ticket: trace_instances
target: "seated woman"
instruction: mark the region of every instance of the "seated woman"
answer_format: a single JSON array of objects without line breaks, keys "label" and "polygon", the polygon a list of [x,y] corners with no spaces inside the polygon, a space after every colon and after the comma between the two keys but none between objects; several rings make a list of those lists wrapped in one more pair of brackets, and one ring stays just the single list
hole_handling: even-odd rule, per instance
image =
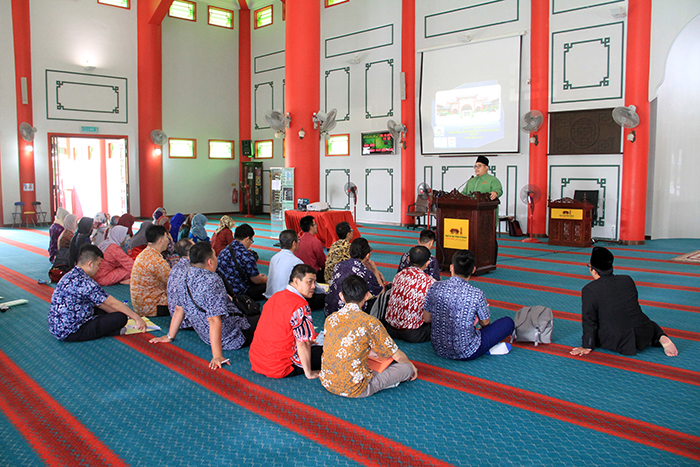
[{"label": "seated woman", "polygon": [[207,217],[200,213],[195,215],[192,219],[192,226],[190,230],[189,238],[192,239],[195,244],[201,241],[210,241],[205,228],[207,221]]},{"label": "seated woman", "polygon": [[170,220],[170,234],[174,242],[177,242],[179,239],[180,226],[181,227],[185,221],[186,217],[181,213],[176,213]]},{"label": "seated woman", "polygon": [[58,206],[55,219],[49,230],[50,241],[48,250],[49,256],[49,260],[53,262],[58,251],[58,239],[61,234],[64,230],[64,219],[67,214],[68,216],[68,211],[61,207]]},{"label": "seated woman", "polygon": [[134,216],[128,213],[126,213],[119,217],[116,225],[121,225],[127,227],[128,231],[128,236],[132,238],[134,234],[133,231],[133,225],[135,221]]},{"label": "seated woman", "polygon": [[228,215],[222,216],[218,227],[211,239],[212,246],[217,257],[221,251],[233,242],[233,232],[232,230],[235,226],[235,222]]},{"label": "seated woman", "polygon": [[71,269],[75,266],[81,246],[91,243],[91,236],[93,225],[93,219],[88,217],[82,217],[78,223],[77,231],[71,240],[70,247],[69,265]]},{"label": "seated woman", "polygon": [[171,225],[170,219],[165,215],[161,215],[155,223],[155,225],[161,225],[166,229],[169,242],[166,250],[162,254],[165,260],[167,261],[171,268],[179,262],[180,258],[175,251],[175,243],[170,233]]},{"label": "seated woman", "polygon": [[61,277],[71,269],[70,264],[70,247],[72,239],[77,228],[77,216],[68,213],[63,220],[64,229],[58,238],[57,245],[58,249],[53,261],[53,265],[49,272],[50,281],[55,283],[59,281]]},{"label": "seated woman", "polygon": [[93,232],[91,236],[91,240],[94,245],[99,246],[107,237],[107,222],[109,218],[108,214],[102,212],[98,212],[95,216],[93,222]]},{"label": "seated woman", "polygon": [[181,225],[179,229],[177,241],[178,240],[191,238],[189,236],[193,218],[195,214],[189,214],[185,220]]},{"label": "seated woman", "polygon": [[158,207],[154,212],[152,215],[154,225],[157,225],[157,221],[162,217],[166,215],[166,210],[162,207]]},{"label": "seated woman", "polygon": [[139,253],[145,249],[147,245],[146,234],[146,230],[154,223],[150,221],[143,221],[137,233],[133,237],[129,243],[127,247],[127,252],[130,257],[134,259],[139,255]]},{"label": "seated woman", "polygon": [[109,238],[103,241],[99,246],[104,256],[97,272],[93,278],[101,286],[105,286],[117,284],[130,284],[131,269],[133,268],[134,260],[126,254],[122,248],[122,244],[126,241],[128,230],[125,226],[116,226],[110,230]]}]

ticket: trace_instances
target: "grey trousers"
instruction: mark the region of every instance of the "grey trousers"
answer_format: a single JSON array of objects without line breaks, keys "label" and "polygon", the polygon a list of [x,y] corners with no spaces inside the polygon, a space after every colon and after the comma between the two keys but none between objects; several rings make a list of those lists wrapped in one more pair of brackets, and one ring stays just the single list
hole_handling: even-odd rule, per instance
[{"label": "grey trousers", "polygon": [[381,373],[372,372],[372,377],[366,389],[357,397],[361,398],[370,396],[382,390],[397,386],[399,383],[410,380],[413,376],[413,369],[411,365],[407,363],[402,363],[394,362]]}]

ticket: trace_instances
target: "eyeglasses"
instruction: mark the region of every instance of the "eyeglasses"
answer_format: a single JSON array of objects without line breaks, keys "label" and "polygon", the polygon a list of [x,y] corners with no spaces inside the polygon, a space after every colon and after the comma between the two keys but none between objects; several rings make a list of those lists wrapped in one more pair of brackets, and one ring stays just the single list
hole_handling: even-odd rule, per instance
[{"label": "eyeglasses", "polygon": [[476,164],[474,167],[475,169],[478,168],[487,167],[486,165],[479,163],[480,164]]}]

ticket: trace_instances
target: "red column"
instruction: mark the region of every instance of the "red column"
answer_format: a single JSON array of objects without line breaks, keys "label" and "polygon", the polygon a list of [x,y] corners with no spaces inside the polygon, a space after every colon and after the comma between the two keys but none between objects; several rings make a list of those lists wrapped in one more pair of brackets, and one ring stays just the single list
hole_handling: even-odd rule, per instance
[{"label": "red column", "polygon": [[251,140],[252,130],[251,88],[252,84],[251,79],[251,13],[247,5],[246,0],[239,0],[241,8],[239,11],[238,72],[239,80],[238,84],[239,104],[239,184],[238,188],[240,196],[239,200],[243,198],[242,186],[244,186],[243,175],[242,162],[251,160],[251,157],[242,155],[242,141],[247,140]]},{"label": "red column", "polygon": [[[401,101],[401,115],[402,123],[406,125],[408,129],[406,140],[406,149],[402,150],[401,163],[401,208],[407,206],[415,201],[416,190],[415,175],[415,137],[416,133],[415,110],[415,0],[402,0],[402,47],[401,66],[405,79],[405,90],[406,98]],[[404,214],[401,221],[405,224],[413,224],[411,217]]]},{"label": "red column", "polygon": [[[628,25],[625,105],[635,105],[640,118],[640,124],[634,129],[637,141],[631,142],[624,138],[621,198],[620,227],[619,237],[623,244],[644,244],[649,148],[649,129],[650,107],[648,95],[650,52],[651,0],[628,0]],[[625,130],[625,137],[631,130]]]},{"label": "red column", "polygon": [[156,154],[155,150],[161,148],[150,141],[151,130],[162,129],[162,62],[161,23],[173,0],[139,0],[137,4],[138,62],[138,109],[139,157],[140,214],[147,217],[158,207],[163,206],[163,181],[162,154]]},{"label": "red column", "polygon": [[[312,203],[319,200],[319,188],[320,154],[319,131],[313,129],[312,114],[320,109],[320,11],[321,5],[318,0],[296,0],[288,3],[286,12],[285,57],[285,110],[291,114],[291,126],[284,141],[287,167],[295,167],[295,197],[300,198],[308,198]],[[298,133],[303,126],[306,136],[303,140],[299,138]]]},{"label": "red column", "polygon": [[549,2],[541,0],[531,0],[531,78],[530,82],[531,98],[531,110],[539,110],[544,116],[544,123],[537,133],[538,145],[529,143],[529,184],[539,187],[543,195],[541,200],[535,206],[532,220],[528,224],[527,230],[535,236],[546,236],[547,204],[546,196],[548,177],[547,173],[548,117],[549,47]]},{"label": "red column", "polygon": [[[35,185],[35,174],[33,144],[25,141],[19,132],[19,125],[23,122],[33,125],[31,66],[30,6],[28,0],[12,0],[12,16],[15,63],[17,120],[17,129],[19,152],[18,156],[19,162],[20,200],[25,203],[24,210],[35,211],[31,203],[36,201],[36,191],[23,191],[23,184],[30,184]],[[28,104],[22,104],[22,90],[21,86],[22,78],[26,78]],[[32,150],[27,150],[28,146],[32,146]]]}]

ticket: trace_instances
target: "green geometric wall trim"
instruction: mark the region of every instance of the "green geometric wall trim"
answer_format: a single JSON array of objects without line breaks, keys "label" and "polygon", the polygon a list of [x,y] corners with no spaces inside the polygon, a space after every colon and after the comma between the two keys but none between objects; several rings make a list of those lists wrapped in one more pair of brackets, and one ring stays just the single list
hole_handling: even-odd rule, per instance
[{"label": "green geometric wall trim", "polygon": [[473,169],[473,166],[442,166],[441,179],[441,189],[445,191],[445,175],[449,170],[454,169]]},{"label": "green geometric wall trim", "polygon": [[368,50],[393,45],[394,41],[394,24],[386,25],[355,32],[339,36],[332,37],[325,40],[325,58],[329,58]]},{"label": "green geometric wall trim", "polygon": [[[374,62],[366,63],[365,68],[365,119],[393,116],[394,96],[394,68],[393,59],[388,59]],[[373,96],[375,101],[373,107],[383,106],[387,113],[381,113],[373,114],[370,110],[369,101],[370,87],[370,83],[372,83]],[[388,99],[386,103],[379,103],[380,98]],[[387,80],[389,84],[387,87]]]},{"label": "green geometric wall trim", "polygon": [[[391,213],[393,212],[394,196],[394,183],[393,168],[373,168],[369,169],[365,169],[365,210],[375,212],[386,212]],[[370,185],[369,181],[369,177],[372,172],[381,172],[384,171],[388,173],[390,180],[390,190],[391,198],[390,203],[388,207],[384,209],[376,209],[372,208],[369,204],[369,192],[368,190]],[[386,188],[386,184],[376,184],[373,186],[377,186],[381,188]]]},{"label": "green geometric wall trim", "polygon": [[[519,21],[519,0],[488,0],[477,4],[441,12],[425,16],[424,23],[424,38],[429,38],[486,27]],[[493,19],[493,22],[478,22],[483,18]]]},{"label": "green geometric wall trim", "polygon": [[573,181],[588,181],[592,182],[597,183],[602,190],[602,204],[601,208],[602,212],[602,215],[599,215],[597,220],[593,222],[593,226],[604,226],[605,224],[606,202],[607,186],[607,178],[573,178],[561,178],[560,193],[560,199],[564,197],[564,188],[568,185]]},{"label": "green geometric wall trim", "polygon": [[[324,99],[325,105],[325,111],[328,112],[329,108],[336,108],[338,113],[335,121],[346,121],[350,120],[350,67],[345,67],[325,71]],[[329,107],[329,82],[336,83],[341,87],[332,89],[330,92],[332,101]],[[333,77],[329,76],[333,73]]]},{"label": "green geometric wall trim", "polygon": [[[256,130],[263,129],[270,129],[266,122],[258,124],[259,120],[260,119],[264,120],[264,113],[274,108],[274,85],[272,81],[261,83],[254,85],[254,127]],[[268,102],[268,99],[264,99],[269,95],[269,100],[270,108],[258,112],[258,104],[263,105]]]},{"label": "green geometric wall trim", "polygon": [[[609,85],[610,71],[610,37],[591,39],[592,40],[572,42],[564,44],[564,70],[563,89],[580,89],[592,87],[600,87]],[[571,83],[571,78],[567,76],[567,64],[570,60],[572,64],[577,61],[586,62],[589,67],[595,67],[600,73],[600,78],[588,83]],[[602,53],[594,50],[599,44],[603,49]]]},{"label": "green geometric wall trim", "polygon": [[333,172],[340,172],[345,174],[347,182],[351,181],[350,180],[350,169],[325,169],[325,202],[329,204],[330,209],[335,209],[348,210],[350,207],[350,196],[347,197],[347,203],[343,206],[330,206],[329,199],[329,183],[328,179],[330,174]]},{"label": "green geometric wall trim", "polygon": [[59,120],[122,123],[128,123],[128,92],[127,79],[113,76],[68,72],[45,69],[46,115],[47,120]]},{"label": "green geometric wall trim", "polygon": [[600,0],[596,1],[586,0],[552,0],[552,14],[557,14],[590,8],[617,3],[624,3],[624,0]]},{"label": "green geometric wall trim", "polygon": [[434,188],[433,179],[433,167],[431,166],[424,166],[423,171],[423,182],[427,183],[431,188]]},{"label": "green geometric wall trim", "polygon": [[285,50],[280,51],[258,56],[254,58],[254,73],[257,74],[283,68],[285,67]]}]

